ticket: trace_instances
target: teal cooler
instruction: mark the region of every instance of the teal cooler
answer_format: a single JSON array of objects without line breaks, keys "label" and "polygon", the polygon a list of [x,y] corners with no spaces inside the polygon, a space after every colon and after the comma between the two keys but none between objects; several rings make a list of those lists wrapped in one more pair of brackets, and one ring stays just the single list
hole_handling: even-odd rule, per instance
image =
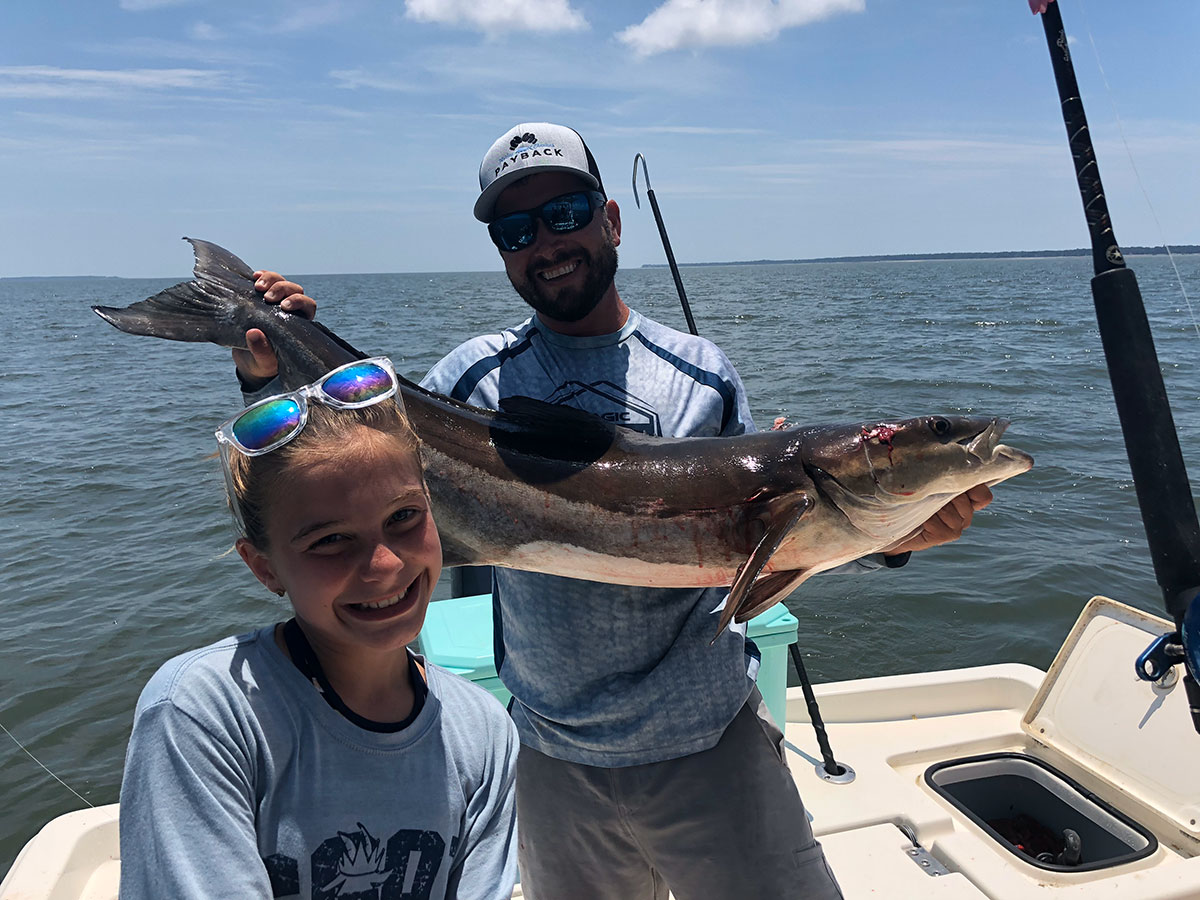
[{"label": "teal cooler", "polygon": [[437,601],[429,605],[420,637],[422,650],[430,661],[487,689],[506,707],[511,696],[498,679],[493,653],[492,600],[491,593]]},{"label": "teal cooler", "polygon": [[[493,655],[492,598],[490,593],[444,600],[430,604],[420,638],[422,650],[430,661],[487,689],[506,706],[511,696],[498,679]],[[798,621],[782,603],[748,622],[748,635],[761,651],[758,686],[773,717],[782,726],[786,710],[787,669],[788,665],[787,647],[796,640]]]},{"label": "teal cooler", "polygon": [[788,670],[788,646],[797,640],[798,622],[782,602],[748,621],[747,634],[760,650],[761,660],[757,683],[772,716],[782,730],[784,726],[786,713],[786,697]]}]

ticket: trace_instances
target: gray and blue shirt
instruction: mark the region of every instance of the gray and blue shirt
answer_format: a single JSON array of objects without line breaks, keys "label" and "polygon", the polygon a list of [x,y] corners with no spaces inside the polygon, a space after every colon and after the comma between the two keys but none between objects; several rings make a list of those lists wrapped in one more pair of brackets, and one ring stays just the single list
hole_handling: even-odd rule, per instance
[{"label": "gray and blue shirt", "polygon": [[358,897],[499,900],[510,897],[517,874],[514,784],[518,739],[504,708],[485,690],[427,663],[428,698],[413,722],[400,731],[384,733],[361,729],[336,712],[274,643],[274,625],[181,655],[163,665],[144,688],[135,713],[120,796],[121,900],[209,898],[299,898],[322,900]]},{"label": "gray and blue shirt", "polygon": [[[515,700],[511,710],[523,743],[555,758],[602,767],[629,766],[679,757],[713,747],[748,696],[753,684],[747,670],[744,630],[729,629],[711,645],[718,621],[713,613],[728,589],[630,587],[499,568],[493,570],[498,673]],[[501,399],[520,396],[572,406],[651,435],[672,437],[735,435],[754,430],[742,381],[724,353],[713,342],[663,326],[631,310],[626,326],[611,335],[570,337],[546,329],[535,317],[514,328],[466,341],[432,368],[421,385],[472,405],[498,410]]]}]

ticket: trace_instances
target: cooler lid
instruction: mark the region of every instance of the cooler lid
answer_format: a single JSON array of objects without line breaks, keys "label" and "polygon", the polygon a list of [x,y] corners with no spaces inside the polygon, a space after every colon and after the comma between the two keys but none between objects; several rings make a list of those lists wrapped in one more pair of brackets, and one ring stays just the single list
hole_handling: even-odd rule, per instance
[{"label": "cooler lid", "polygon": [[421,648],[429,660],[443,667],[470,670],[476,675],[494,675],[496,671],[493,654],[492,598],[491,593],[430,602],[420,636]]},{"label": "cooler lid", "polygon": [[1176,666],[1177,677],[1167,687],[1141,680],[1135,673],[1135,662],[1156,637],[1174,630],[1170,622],[1100,595],[1090,599],[1058,653],[1022,721],[1022,728],[1035,740],[1052,747],[1107,782],[1153,808],[1191,837],[1200,837],[1200,738],[1193,726],[1182,681],[1183,666]]}]

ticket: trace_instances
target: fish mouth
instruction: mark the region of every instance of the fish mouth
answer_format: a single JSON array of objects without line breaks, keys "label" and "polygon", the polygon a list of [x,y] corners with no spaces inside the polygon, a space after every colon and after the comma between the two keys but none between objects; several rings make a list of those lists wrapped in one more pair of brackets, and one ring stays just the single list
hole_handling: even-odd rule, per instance
[{"label": "fish mouth", "polygon": [[1021,472],[1028,471],[1034,464],[1033,457],[1026,452],[998,442],[1010,423],[1008,419],[996,418],[974,437],[959,441],[968,455],[981,464],[1009,463],[1004,474],[995,479],[985,482],[990,486]]},{"label": "fish mouth", "polygon": [[981,462],[986,462],[994,458],[999,448],[1003,446],[999,444],[999,439],[1010,424],[1009,419],[995,418],[982,430],[977,435],[959,441],[968,454],[976,458]]}]

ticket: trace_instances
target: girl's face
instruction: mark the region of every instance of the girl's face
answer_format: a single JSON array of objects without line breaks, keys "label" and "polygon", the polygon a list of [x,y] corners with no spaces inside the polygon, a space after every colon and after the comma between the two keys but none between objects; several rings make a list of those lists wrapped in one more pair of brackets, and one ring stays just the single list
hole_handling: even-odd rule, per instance
[{"label": "girl's face", "polygon": [[408,645],[420,631],[431,595],[441,570],[441,547],[414,450],[404,448],[394,439],[362,428],[351,450],[334,448],[320,459],[293,465],[266,509],[267,551],[260,550],[242,538],[236,549],[261,582],[273,591],[285,590],[311,642],[332,652],[393,651]]}]

